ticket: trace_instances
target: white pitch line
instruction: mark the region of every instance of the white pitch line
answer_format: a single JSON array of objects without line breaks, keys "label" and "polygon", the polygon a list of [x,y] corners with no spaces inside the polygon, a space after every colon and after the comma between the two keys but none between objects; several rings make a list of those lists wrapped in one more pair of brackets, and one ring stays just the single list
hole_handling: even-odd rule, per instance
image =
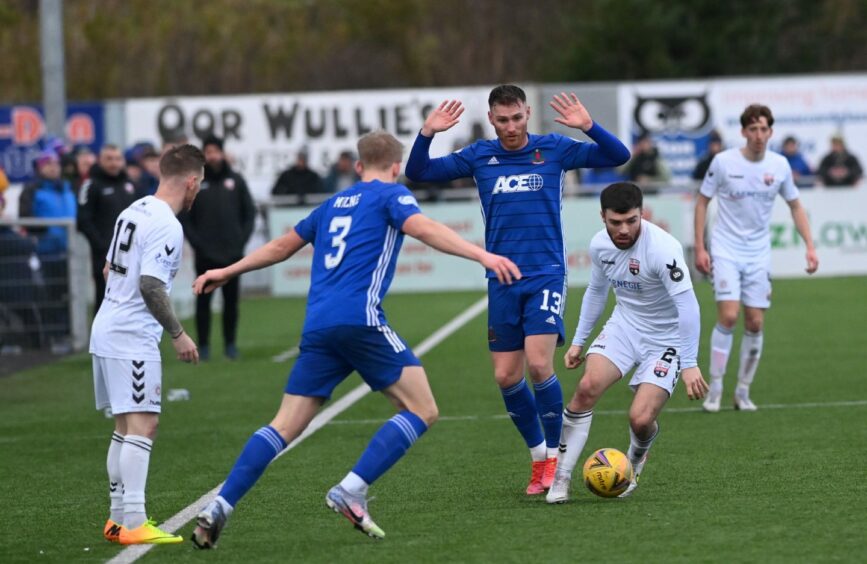
[{"label": "white pitch line", "polygon": [[[308,437],[326,425],[333,419],[369,393],[372,389],[366,384],[362,384],[334,402],[317,414],[302,434],[289,444],[272,462],[295,447]],[[487,297],[484,297],[432,334],[412,350],[420,358],[487,308]],[[221,483],[160,525],[159,528],[170,533],[174,533],[195,517],[201,507],[208,504],[219,491],[224,482]],[[149,552],[155,545],[133,545],[126,548],[108,562],[108,564],[130,564]]]},{"label": "white pitch line", "polygon": [[[867,406],[867,400],[845,400],[847,401],[824,402],[815,402],[795,404],[761,404],[759,410],[765,410],[798,409],[817,408],[856,407]],[[441,416],[437,419],[437,423],[448,422],[477,421],[506,419],[510,417],[506,414],[497,414],[495,415],[473,415],[451,416]],[[383,424],[387,419],[344,419],[331,421],[329,425],[346,425]],[[702,407],[665,408],[662,413],[694,413],[703,411]],[[594,410],[593,415],[616,415],[620,416],[628,414],[628,410]],[[734,409],[723,407],[722,411],[734,411]]]},{"label": "white pitch line", "polygon": [[281,353],[272,357],[272,361],[276,363],[281,363],[296,357],[300,353],[300,348],[296,346],[297,347],[292,347]]}]

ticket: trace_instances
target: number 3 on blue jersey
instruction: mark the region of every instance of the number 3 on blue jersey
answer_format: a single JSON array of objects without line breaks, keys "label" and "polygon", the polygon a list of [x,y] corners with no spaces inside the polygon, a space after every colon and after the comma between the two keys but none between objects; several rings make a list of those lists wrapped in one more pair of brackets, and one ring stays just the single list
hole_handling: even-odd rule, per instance
[{"label": "number 3 on blue jersey", "polygon": [[333,233],[340,232],[331,238],[331,246],[337,248],[336,253],[332,254],[330,253],[325,255],[324,260],[326,269],[332,269],[338,266],[342,260],[346,249],[346,243],[345,238],[348,234],[351,226],[352,220],[352,216],[337,216],[331,219],[328,232]]}]

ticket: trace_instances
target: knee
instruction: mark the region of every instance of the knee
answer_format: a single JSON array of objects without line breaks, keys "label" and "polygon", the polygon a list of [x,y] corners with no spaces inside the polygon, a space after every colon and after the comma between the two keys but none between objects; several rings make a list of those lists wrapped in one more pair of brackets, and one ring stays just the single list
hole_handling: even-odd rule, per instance
[{"label": "knee", "polygon": [[723,327],[730,330],[734,328],[738,318],[737,310],[733,312],[729,312],[721,313],[718,318],[718,323]]},{"label": "knee", "polygon": [[502,389],[510,387],[518,383],[523,377],[523,373],[521,370],[495,369],[494,376],[497,385]]},{"label": "knee", "polygon": [[635,434],[640,437],[646,437],[652,434],[655,428],[655,419],[651,413],[645,412],[634,412],[630,414],[630,426]]},{"label": "knee", "polygon": [[763,327],[763,317],[760,315],[746,317],[744,325],[746,330],[752,333],[758,333],[762,331]]},{"label": "knee", "polygon": [[128,434],[143,436],[153,440],[155,439],[158,431],[159,423],[159,417],[153,417],[142,420],[136,421],[134,425],[127,425],[127,430]]},{"label": "knee", "polygon": [[528,359],[528,371],[533,382],[541,382],[549,378],[554,373],[553,364],[549,359]]},{"label": "knee", "polygon": [[586,375],[580,380],[576,395],[576,399],[581,410],[584,410],[592,408],[598,400],[602,392],[601,386],[597,385],[591,375]]},{"label": "knee", "polygon": [[416,412],[417,416],[422,419],[429,429],[438,420],[439,416],[438,407],[435,402],[430,402],[430,404],[424,406]]}]

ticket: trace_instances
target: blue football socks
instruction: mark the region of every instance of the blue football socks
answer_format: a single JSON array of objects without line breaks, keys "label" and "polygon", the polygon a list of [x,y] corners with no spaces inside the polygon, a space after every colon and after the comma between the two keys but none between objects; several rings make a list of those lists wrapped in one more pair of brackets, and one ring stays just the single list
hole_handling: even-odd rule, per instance
[{"label": "blue football socks", "polygon": [[508,414],[526,442],[529,449],[541,444],[544,440],[539,422],[539,417],[536,406],[536,399],[524,380],[523,378],[518,383],[508,388],[500,388]]},{"label": "blue football socks", "polygon": [[536,408],[543,427],[546,446],[550,449],[558,448],[562,425],[563,399],[562,390],[557,376],[554,374],[543,382],[534,384]]},{"label": "blue football socks", "polygon": [[407,410],[403,410],[391,418],[375,433],[367,447],[352,470],[357,475],[370,485],[396,463],[422,434],[427,430],[427,426],[421,418]]},{"label": "blue football socks", "polygon": [[244,496],[260,477],[269,464],[287,445],[281,435],[271,426],[265,426],[255,432],[248,441],[221,489],[219,495],[233,507]]}]

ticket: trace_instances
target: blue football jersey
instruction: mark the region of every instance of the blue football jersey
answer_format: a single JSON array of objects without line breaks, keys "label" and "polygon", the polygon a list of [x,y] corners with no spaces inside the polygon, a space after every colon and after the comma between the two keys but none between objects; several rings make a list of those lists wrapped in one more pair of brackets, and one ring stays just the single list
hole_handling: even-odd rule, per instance
[{"label": "blue football jersey", "polygon": [[[545,274],[566,274],[566,259],[561,212],[565,171],[590,166],[616,166],[629,159],[629,152],[618,140],[596,124],[588,133],[600,144],[582,142],[554,133],[543,135],[529,134],[529,143],[520,150],[510,151],[503,148],[497,139],[479,141],[445,157],[430,159],[428,154],[431,138],[418,135],[406,167],[407,176],[414,180],[440,182],[472,176],[477,184],[484,219],[486,248],[490,252],[508,257],[518,265],[524,275]],[[496,274],[488,270],[487,276],[492,279]]]},{"label": "blue football jersey", "polygon": [[314,246],[311,274],[311,286],[308,296],[304,332],[340,325],[359,325],[374,326],[387,325],[381,302],[393,279],[397,257],[403,240],[402,226],[405,220],[420,211],[416,199],[404,185],[374,181],[358,183],[328,199],[295,226],[296,233]]}]

